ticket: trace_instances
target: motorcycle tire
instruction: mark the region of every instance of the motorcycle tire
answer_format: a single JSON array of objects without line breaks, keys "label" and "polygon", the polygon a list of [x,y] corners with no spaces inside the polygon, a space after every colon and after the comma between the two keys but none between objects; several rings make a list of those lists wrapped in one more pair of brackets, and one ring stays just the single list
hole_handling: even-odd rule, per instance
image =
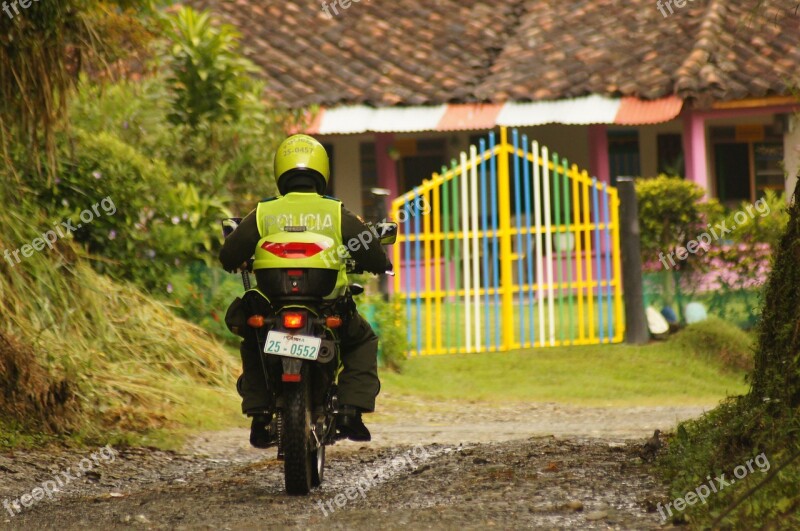
[{"label": "motorcycle tire", "polygon": [[301,374],[301,381],[296,383],[284,383],[283,391],[284,399],[283,424],[282,429],[283,440],[281,445],[284,453],[284,464],[285,486],[288,495],[307,495],[312,488],[313,472],[317,467],[316,449],[312,452],[313,447],[311,429],[311,406],[308,371],[307,365],[304,364]]}]

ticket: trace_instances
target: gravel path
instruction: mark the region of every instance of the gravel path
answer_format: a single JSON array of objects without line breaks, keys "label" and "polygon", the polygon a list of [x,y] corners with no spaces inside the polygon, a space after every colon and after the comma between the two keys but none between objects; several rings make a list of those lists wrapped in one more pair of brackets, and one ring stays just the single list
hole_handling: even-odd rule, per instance
[{"label": "gravel path", "polygon": [[[703,408],[584,408],[546,404],[498,407],[474,404],[467,407],[418,401],[406,404],[370,421],[375,440],[367,445],[345,442],[330,447],[324,485],[307,497],[287,497],[282,490],[282,463],[275,459],[275,450],[260,451],[248,447],[246,430],[230,430],[200,435],[179,453],[140,448],[118,449],[113,461],[83,462],[92,468],[85,476],[69,481],[51,500],[46,497],[12,517],[5,506],[0,513],[0,529],[252,529],[256,528],[411,529],[654,529],[662,527],[655,503],[666,500],[665,490],[639,455],[642,442],[656,428],[669,428],[678,419],[700,414]],[[89,458],[93,450],[49,450],[0,455],[0,502],[14,500],[66,470],[77,472],[82,458]]]}]

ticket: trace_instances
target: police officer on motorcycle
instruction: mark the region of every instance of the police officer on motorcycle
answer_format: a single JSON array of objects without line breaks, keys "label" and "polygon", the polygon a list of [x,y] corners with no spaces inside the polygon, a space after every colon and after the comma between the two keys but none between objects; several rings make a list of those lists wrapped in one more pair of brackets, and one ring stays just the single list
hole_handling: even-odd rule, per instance
[{"label": "police officer on motorcycle", "polygon": [[[281,143],[275,156],[274,164],[279,196],[263,200],[242,221],[224,243],[219,256],[220,262],[227,271],[234,271],[252,257],[259,241],[269,234],[283,230],[285,225],[311,223],[315,232],[324,234],[339,244],[361,236],[370,231],[366,224],[348,210],[336,199],[325,195],[330,172],[328,156],[323,146],[315,139],[306,135],[293,135]],[[347,276],[343,261],[334,288],[325,298],[349,308],[339,333],[343,369],[338,378],[339,415],[336,422],[341,435],[355,441],[369,441],[371,436],[361,417],[361,413],[374,411],[376,397],[380,389],[377,367],[378,338],[367,321],[359,314],[347,290]],[[274,442],[275,435],[270,429],[274,407],[264,374],[259,346],[253,332],[245,334],[240,349],[244,371],[238,386],[242,399],[242,412],[252,418],[250,442],[254,447],[265,448]],[[377,274],[391,271],[392,265],[378,241],[374,244],[348,250],[358,269]]]}]

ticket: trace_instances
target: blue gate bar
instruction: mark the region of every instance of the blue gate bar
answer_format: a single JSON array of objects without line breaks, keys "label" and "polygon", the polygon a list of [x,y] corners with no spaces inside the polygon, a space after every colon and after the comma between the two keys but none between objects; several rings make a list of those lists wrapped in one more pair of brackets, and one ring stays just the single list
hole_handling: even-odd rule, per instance
[{"label": "blue gate bar", "polygon": [[614,327],[614,321],[612,312],[611,287],[612,272],[611,269],[611,239],[609,225],[609,207],[608,202],[609,200],[608,185],[606,184],[603,191],[603,202],[604,233],[605,267],[606,271],[605,278],[607,282],[606,288],[606,303],[607,317],[608,337],[610,341],[614,336],[613,325]]},{"label": "blue gate bar", "polygon": [[[515,128],[512,132],[512,142],[514,150],[513,160],[514,160],[513,170],[514,174],[514,201],[517,233],[516,238],[516,255],[518,279],[518,283],[521,287],[523,280],[522,245],[521,210],[521,182],[520,159],[518,152],[519,148],[519,137],[518,132]],[[520,335],[519,342],[522,347],[526,341],[525,326],[525,318],[520,318]],[[524,301],[521,295],[522,291],[520,287],[517,303],[520,317],[522,316],[523,311]]]},{"label": "blue gate bar", "polygon": [[[499,242],[498,229],[499,225],[498,214],[497,169],[497,157],[493,155],[490,161],[490,187],[492,208],[493,252],[493,263],[492,268],[493,278],[495,314],[495,347],[499,350],[502,344],[500,323],[501,311],[499,294],[500,288],[499,271],[500,267],[499,260]],[[495,133],[493,131],[489,133],[489,149],[493,154],[495,149]]]},{"label": "blue gate bar", "polygon": [[481,207],[481,229],[483,233],[482,244],[482,265],[483,269],[482,273],[484,290],[484,318],[485,330],[484,339],[487,350],[491,346],[490,331],[491,325],[490,321],[489,294],[490,289],[489,276],[489,248],[488,215],[487,180],[486,163],[484,155],[486,147],[486,142],[483,138],[479,140],[480,162],[480,185]]},{"label": "blue gate bar", "polygon": [[594,246],[596,269],[597,271],[596,276],[598,309],[597,313],[598,321],[598,333],[600,342],[604,342],[605,331],[603,327],[603,300],[601,284],[602,275],[601,266],[600,223],[601,214],[599,210],[598,191],[598,184],[597,179],[592,177],[592,200],[594,215]]}]

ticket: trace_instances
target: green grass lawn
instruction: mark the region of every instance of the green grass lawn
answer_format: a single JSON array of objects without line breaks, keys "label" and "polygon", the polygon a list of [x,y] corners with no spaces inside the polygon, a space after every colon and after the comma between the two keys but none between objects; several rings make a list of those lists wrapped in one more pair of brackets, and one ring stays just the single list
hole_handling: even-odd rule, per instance
[{"label": "green grass lawn", "polygon": [[393,396],[417,396],[440,400],[477,400],[495,403],[512,402],[552,402],[597,406],[711,405],[728,395],[744,393],[747,389],[743,373],[723,369],[720,363],[686,351],[672,342],[660,342],[643,346],[615,345],[543,348],[505,353],[433,356],[412,358],[405,363],[402,374],[385,372],[381,375],[384,390]]},{"label": "green grass lawn", "polygon": [[[417,310],[416,303],[412,301],[409,320],[409,309],[404,303],[400,303],[400,315],[412,324],[409,335],[411,348],[416,350],[418,335],[423,349],[427,348],[427,335],[430,330],[432,347],[437,347],[437,330],[441,337],[441,348],[465,347],[464,329],[466,320],[466,310],[463,301],[457,303],[449,302],[442,303],[438,315],[434,302],[430,306],[430,320],[424,302],[420,306],[420,320],[421,328],[417,328]],[[519,342],[523,337],[525,342],[533,341],[538,342],[544,337],[549,341],[549,330],[550,322],[546,300],[544,306],[544,329],[540,325],[538,300],[531,307],[527,297],[514,300],[513,313],[515,341]],[[578,316],[578,303],[576,297],[554,297],[555,338],[558,342],[581,339]],[[583,297],[583,322],[584,336],[588,337],[591,323],[594,323],[595,337],[599,337],[599,327],[602,322],[602,332],[604,339],[618,331],[618,325],[609,327],[609,317],[614,320],[613,299],[611,306],[604,295],[600,307],[596,296],[591,298],[595,309],[590,315],[587,297]],[[479,316],[481,344],[487,344],[486,317],[485,308],[489,308],[488,329],[488,344],[493,345],[498,341],[497,325],[501,320],[497,315],[501,310],[492,303],[484,307],[482,298]],[[598,315],[602,307],[602,316]],[[474,320],[474,312],[470,315]]]}]

